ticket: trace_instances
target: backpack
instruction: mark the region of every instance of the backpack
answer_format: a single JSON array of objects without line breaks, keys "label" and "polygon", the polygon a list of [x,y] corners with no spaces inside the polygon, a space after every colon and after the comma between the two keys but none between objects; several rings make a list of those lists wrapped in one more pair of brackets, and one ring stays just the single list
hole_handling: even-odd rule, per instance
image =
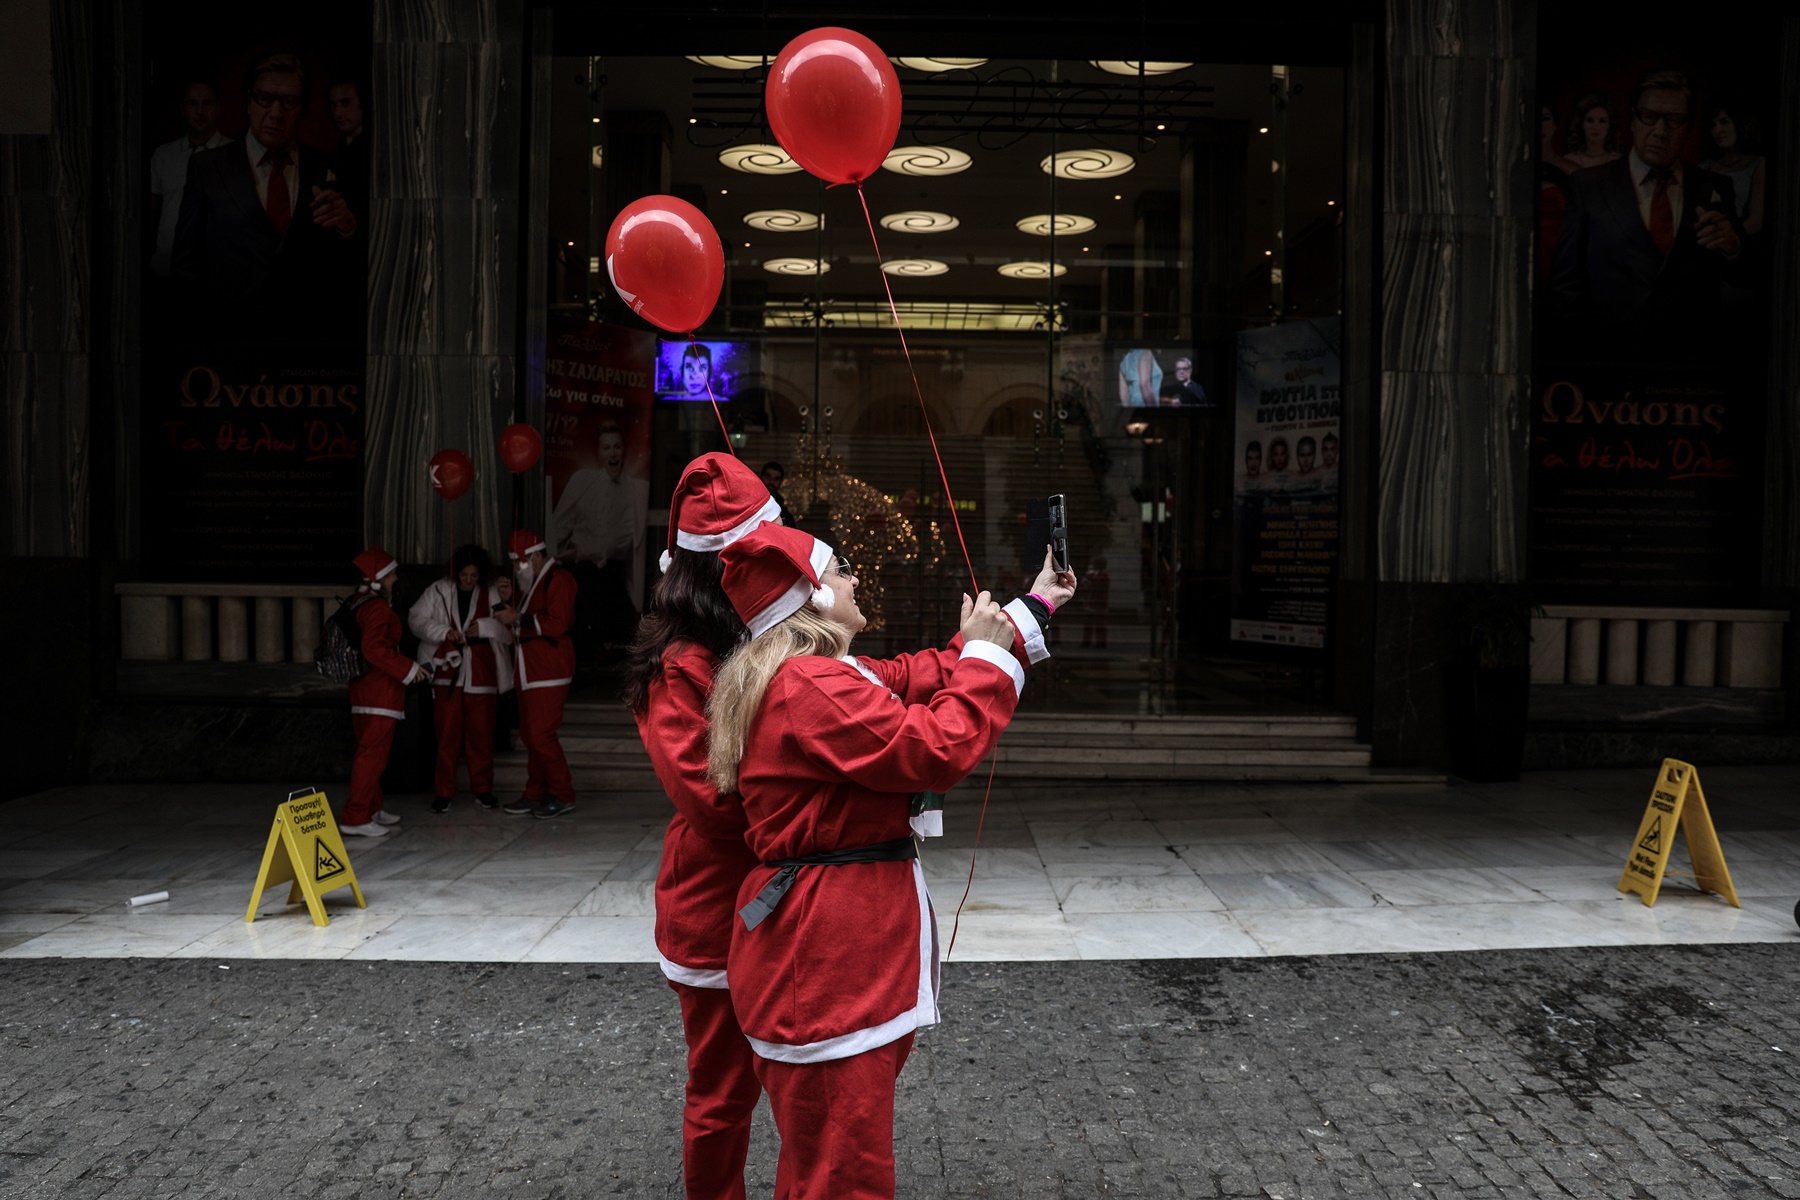
[{"label": "backpack", "polygon": [[341,602],[337,611],[326,621],[320,644],[314,651],[315,666],[320,675],[333,682],[350,683],[367,674],[372,669],[360,651],[361,629],[354,616],[355,610],[372,597],[366,594]]}]

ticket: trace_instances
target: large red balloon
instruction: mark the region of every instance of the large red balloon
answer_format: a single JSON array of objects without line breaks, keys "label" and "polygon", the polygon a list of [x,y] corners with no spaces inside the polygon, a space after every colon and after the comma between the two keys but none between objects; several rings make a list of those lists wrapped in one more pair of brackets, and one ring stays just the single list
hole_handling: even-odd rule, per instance
[{"label": "large red balloon", "polygon": [[440,451],[429,460],[428,473],[432,487],[446,500],[453,501],[469,490],[474,478],[474,465],[468,456],[460,450],[446,449]]},{"label": "large red balloon", "polygon": [[797,163],[814,175],[834,184],[858,183],[874,174],[894,145],[901,120],[902,102],[898,78],[888,59],[870,39],[847,28],[827,27],[806,32],[789,42],[776,59],[766,82],[765,103],[770,125],[779,143]]},{"label": "large red balloon", "polygon": [[499,453],[502,461],[511,472],[520,473],[528,470],[538,462],[542,449],[542,439],[536,429],[528,424],[512,424],[502,431],[499,440]]},{"label": "large red balloon", "polygon": [[606,237],[606,263],[614,289],[639,316],[671,333],[690,333],[703,324],[717,303],[723,281],[724,258],[717,232],[707,217],[691,204],[669,195],[651,195],[631,203],[616,216]]}]

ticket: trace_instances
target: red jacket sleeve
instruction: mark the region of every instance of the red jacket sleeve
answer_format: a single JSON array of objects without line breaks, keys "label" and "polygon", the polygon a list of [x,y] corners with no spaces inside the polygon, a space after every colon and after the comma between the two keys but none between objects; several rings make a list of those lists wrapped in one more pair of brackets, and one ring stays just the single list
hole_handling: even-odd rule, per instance
[{"label": "red jacket sleeve", "polygon": [[522,619],[519,631],[520,640],[526,640],[534,637],[559,638],[567,635],[574,624],[576,594],[578,587],[573,577],[560,567],[552,569],[550,574],[543,582],[542,592],[534,594],[532,611]]},{"label": "red jacket sleeve", "polygon": [[741,840],[748,825],[740,799],[735,793],[722,796],[708,778],[708,724],[705,708],[712,685],[712,667],[697,653],[665,656],[661,677],[651,688],[648,710],[640,722],[640,731],[658,777],[671,801],[693,829],[706,838]]},{"label": "red jacket sleeve", "polygon": [[929,703],[909,704],[875,687],[851,666],[828,659],[800,658],[787,663],[777,677],[787,707],[786,722],[802,753],[861,786],[885,793],[919,791],[948,792],[984,759],[1009,723],[1019,698],[1012,677],[995,663],[968,657],[957,661],[942,687]]},{"label": "red jacket sleeve", "polygon": [[365,602],[356,608],[353,613],[361,630],[361,655],[372,667],[402,683],[412,676],[416,664],[398,652],[397,645],[400,634],[399,619],[385,599],[376,598]]}]

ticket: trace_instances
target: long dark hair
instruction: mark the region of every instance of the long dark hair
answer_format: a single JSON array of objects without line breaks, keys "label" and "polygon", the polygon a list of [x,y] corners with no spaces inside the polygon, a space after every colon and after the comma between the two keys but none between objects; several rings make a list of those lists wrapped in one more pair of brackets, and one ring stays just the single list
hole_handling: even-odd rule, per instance
[{"label": "long dark hair", "polygon": [[662,673],[662,659],[669,646],[680,641],[694,642],[722,660],[746,638],[747,630],[723,591],[718,552],[673,549],[669,568],[656,585],[627,656],[623,699],[632,712],[642,715],[648,708],[650,685]]},{"label": "long dark hair", "polygon": [[460,585],[459,578],[461,571],[466,567],[472,565],[478,569],[479,574],[478,589],[484,589],[492,583],[495,574],[493,562],[485,549],[477,544],[464,544],[455,550],[452,557],[449,578]]}]

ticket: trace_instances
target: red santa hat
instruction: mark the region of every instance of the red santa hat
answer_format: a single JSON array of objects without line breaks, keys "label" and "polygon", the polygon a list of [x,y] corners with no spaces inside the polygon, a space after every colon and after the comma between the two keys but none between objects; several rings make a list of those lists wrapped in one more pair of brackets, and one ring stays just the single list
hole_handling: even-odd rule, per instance
[{"label": "red santa hat", "polygon": [[522,561],[534,552],[548,550],[544,539],[534,531],[520,529],[513,532],[510,537],[508,557],[513,561]]},{"label": "red santa hat", "polygon": [[666,573],[674,547],[697,551],[720,551],[764,523],[778,519],[781,509],[759,477],[733,455],[711,451],[695,459],[685,468],[671,499],[667,548],[659,558],[660,567]]},{"label": "red santa hat", "polygon": [[397,561],[381,547],[371,546],[353,559],[352,563],[361,573],[362,578],[368,581],[378,581],[397,569]]},{"label": "red santa hat", "polygon": [[834,558],[829,546],[800,530],[766,522],[720,551],[723,589],[754,640],[810,602],[819,611],[832,608],[835,594],[821,582],[822,574]]}]

